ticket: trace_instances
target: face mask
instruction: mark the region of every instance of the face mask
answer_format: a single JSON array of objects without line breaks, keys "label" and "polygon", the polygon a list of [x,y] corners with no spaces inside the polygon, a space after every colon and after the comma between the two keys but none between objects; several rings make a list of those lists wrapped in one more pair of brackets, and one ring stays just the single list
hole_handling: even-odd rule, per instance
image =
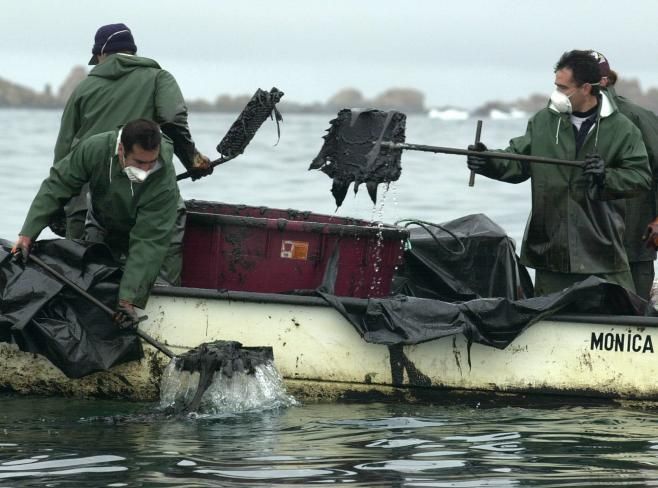
[{"label": "face mask", "polygon": [[146,179],[152,172],[153,170],[146,171],[141,169],[134,166],[126,166],[123,171],[131,182],[136,183],[143,183]]},{"label": "face mask", "polygon": [[574,94],[568,95],[568,96],[557,89],[555,89],[551,95],[550,100],[553,105],[558,112],[568,114],[572,112],[572,106],[570,101],[570,97]]}]

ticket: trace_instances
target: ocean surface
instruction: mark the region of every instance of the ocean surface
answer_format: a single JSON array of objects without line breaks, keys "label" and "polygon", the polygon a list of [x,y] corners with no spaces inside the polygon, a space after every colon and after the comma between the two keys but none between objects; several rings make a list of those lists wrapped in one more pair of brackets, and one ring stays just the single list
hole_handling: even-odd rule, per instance
[{"label": "ocean surface", "polygon": [[[407,151],[403,154],[402,175],[386,192],[380,188],[378,205],[374,207],[364,186],[355,197],[351,189],[338,212],[331,192],[331,180],[321,171],[308,171],[309,165],[320,149],[331,116],[327,115],[285,115],[278,144],[276,126],[272,121],[267,121],[241,156],[217,168],[212,176],[193,182],[188,179],[179,184],[185,199],[198,199],[296,209],[389,222],[411,217],[438,223],[474,213],[485,213],[504,228],[510,235],[520,243],[529,209],[529,183],[513,185],[477,177],[473,189],[467,186],[469,176],[464,157]],[[3,214],[0,224],[0,237],[15,240],[33,197],[51,165],[60,116],[59,111],[0,110],[0,119],[3,129],[0,133],[0,181],[4,182],[4,188],[0,195],[0,204]],[[407,142],[411,143],[465,148],[474,141],[476,124],[475,120],[445,121],[419,116],[410,116],[407,121]],[[192,133],[199,149],[213,159],[218,156],[215,148],[235,119],[235,115],[215,114],[192,114],[189,119]],[[505,147],[510,138],[525,132],[525,120],[484,120],[482,141],[492,148]],[[178,162],[180,173],[185,169]]]},{"label": "ocean surface", "polygon": [[[131,486],[314,486],[323,485],[417,487],[489,487],[658,486],[658,411],[641,405],[594,404],[580,400],[504,397],[482,401],[465,398],[456,401],[420,404],[392,403],[332,403],[306,404],[254,414],[168,418],[152,414],[154,405],[106,401],[23,397],[7,394],[0,397],[0,487],[29,486]],[[273,122],[267,122],[242,156],[220,167],[208,179],[181,182],[183,197],[295,209],[392,222],[409,217],[441,223],[471,213],[486,213],[520,243],[529,207],[529,186],[505,184],[477,177],[474,189],[467,186],[468,172],[463,157],[405,152],[402,177],[386,192],[380,191],[380,203],[373,207],[364,188],[354,197],[351,193],[338,211],[330,193],[331,181],[321,172],[306,170],[320,147],[330,116],[285,115],[279,144]],[[53,111],[0,110],[0,179],[4,184],[0,197],[0,238],[15,240],[30,203],[51,164],[60,113]],[[475,120],[444,121],[422,117],[408,117],[407,142],[465,148],[474,138]],[[191,116],[190,124],[199,148],[210,156],[235,116],[204,114]],[[491,148],[504,147],[509,139],[524,132],[525,120],[485,120],[481,139]]]}]

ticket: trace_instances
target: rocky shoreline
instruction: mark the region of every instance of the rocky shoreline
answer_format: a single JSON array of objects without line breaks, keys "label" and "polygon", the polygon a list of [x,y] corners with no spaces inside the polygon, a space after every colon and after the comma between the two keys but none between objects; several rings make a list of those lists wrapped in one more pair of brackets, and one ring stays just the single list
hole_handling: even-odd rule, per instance
[{"label": "rocky shoreline", "polygon": [[[420,91],[413,88],[391,88],[372,98],[367,98],[356,88],[343,88],[324,102],[301,103],[285,99],[279,104],[280,109],[286,113],[307,113],[334,114],[344,107],[375,107],[385,110],[396,110],[409,114],[428,114],[432,116],[444,113],[461,113],[465,117],[491,117],[498,116],[518,119],[518,114],[531,114],[546,106],[548,94],[535,94],[512,101],[490,101],[472,110],[448,105],[441,107],[426,107],[425,102],[425,95]],[[77,84],[88,75],[84,66],[75,66],[55,93],[49,84],[40,92],[0,78],[0,108],[62,109]],[[220,95],[213,101],[194,99],[186,101],[191,112],[206,112],[235,113],[241,111],[253,94],[236,95]],[[618,93],[627,97],[639,105],[658,113],[658,88],[653,88],[643,91],[638,80],[629,80],[619,79],[616,86]]]}]

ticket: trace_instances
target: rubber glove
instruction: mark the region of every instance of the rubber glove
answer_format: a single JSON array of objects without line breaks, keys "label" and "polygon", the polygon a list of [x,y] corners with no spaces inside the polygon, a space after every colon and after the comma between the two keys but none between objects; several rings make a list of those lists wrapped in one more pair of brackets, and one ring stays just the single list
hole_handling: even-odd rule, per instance
[{"label": "rubber glove", "polygon": [[[472,155],[468,155],[467,158],[467,165],[470,170],[480,174],[488,164],[491,158]],[[467,149],[471,151],[487,151],[486,145],[481,142],[479,142],[473,145],[469,145]]]},{"label": "rubber glove", "polygon": [[605,161],[597,154],[587,154],[584,162],[583,173],[589,177],[591,182],[591,186],[595,186],[601,189],[605,186]]}]

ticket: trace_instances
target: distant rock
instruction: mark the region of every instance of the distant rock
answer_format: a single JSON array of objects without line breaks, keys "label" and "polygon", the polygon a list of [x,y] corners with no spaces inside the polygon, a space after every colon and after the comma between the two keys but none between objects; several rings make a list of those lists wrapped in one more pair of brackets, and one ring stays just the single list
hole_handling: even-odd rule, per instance
[{"label": "distant rock", "polygon": [[411,88],[392,88],[375,97],[372,101],[372,106],[384,110],[397,110],[406,113],[420,113],[426,111],[424,104],[424,94],[418,90]]},{"label": "distant rock", "polygon": [[87,72],[85,68],[81,66],[76,66],[71,71],[55,95],[50,84],[45,85],[43,93],[0,78],[0,107],[13,108],[62,108],[79,82],[87,76]]},{"label": "distant rock", "polygon": [[649,88],[645,93],[642,89],[639,80],[635,79],[618,79],[615,88],[617,93],[629,99],[634,103],[655,113],[658,113],[658,88]]},{"label": "distant rock", "polygon": [[[427,109],[424,104],[425,96],[421,91],[411,88],[391,88],[371,99],[366,97],[357,88],[347,87],[338,91],[325,102],[299,103],[285,97],[278,106],[283,113],[317,113],[334,114],[344,108],[375,108],[383,110],[397,110],[407,114],[416,113],[427,113],[432,117],[447,120],[462,120],[469,111],[456,107],[450,106]],[[55,93],[50,85],[46,85],[42,92],[0,78],[0,107],[17,108],[62,108],[76,87],[87,75],[87,69],[82,66],[75,66]],[[534,94],[512,101],[489,101],[470,112],[470,117],[488,117],[500,119],[519,118],[527,118],[546,106],[548,101],[548,94]],[[234,96],[230,95],[219,95],[213,102],[201,99],[188,100],[188,108],[194,112],[213,112],[240,113],[251,97],[252,93]],[[653,88],[643,91],[637,79],[618,79],[616,86],[617,93],[627,97],[634,103],[658,113],[658,88]]]},{"label": "distant rock", "polygon": [[361,92],[354,88],[344,88],[329,98],[325,104],[316,107],[322,112],[328,112],[335,113],[345,108],[374,108],[382,110],[395,110],[406,113],[417,113],[426,111],[424,104],[424,94],[416,89],[408,88],[395,88],[389,89],[382,93],[371,99],[365,98]]},{"label": "distant rock", "polygon": [[[546,107],[549,99],[549,94],[534,94],[527,97],[518,99],[510,102],[498,101],[490,101],[475,109],[471,113],[471,117],[514,118],[526,118]],[[634,103],[655,113],[658,113],[658,88],[649,88],[646,92],[641,89],[640,82],[636,79],[619,79],[615,85],[616,93],[629,99]]]},{"label": "distant rock", "polygon": [[545,107],[548,102],[548,95],[537,94],[533,94],[528,97],[515,100],[511,102],[495,101],[488,102],[472,111],[471,114],[472,117],[490,117],[499,119],[522,118],[527,118],[528,114],[533,114]]},{"label": "distant rock", "polygon": [[57,98],[61,101],[65,103],[73,92],[79,83],[86,78],[88,74],[86,69],[82,66],[75,66],[71,71],[60,87],[58,92]]},{"label": "distant rock", "polygon": [[326,108],[332,112],[337,112],[344,108],[350,108],[363,107],[368,105],[362,93],[358,90],[354,88],[346,88],[341,90],[328,99],[326,103]]},{"label": "distant rock", "polygon": [[[284,98],[278,106],[282,113],[313,113],[334,114],[344,108],[376,108],[384,110],[398,110],[405,113],[412,113],[425,112],[423,92],[413,89],[397,88],[388,90],[371,100],[365,98],[361,92],[354,88],[344,88],[333,95],[326,102],[300,103]],[[219,112],[240,113],[252,96],[247,94],[235,96],[227,95],[219,95],[213,104],[204,100],[192,100],[188,102],[188,107],[191,111],[206,112],[210,111]]]},{"label": "distant rock", "polygon": [[41,93],[29,88],[11,82],[0,78],[0,107],[15,108],[52,108],[61,105],[59,101],[49,93],[48,87]]}]

